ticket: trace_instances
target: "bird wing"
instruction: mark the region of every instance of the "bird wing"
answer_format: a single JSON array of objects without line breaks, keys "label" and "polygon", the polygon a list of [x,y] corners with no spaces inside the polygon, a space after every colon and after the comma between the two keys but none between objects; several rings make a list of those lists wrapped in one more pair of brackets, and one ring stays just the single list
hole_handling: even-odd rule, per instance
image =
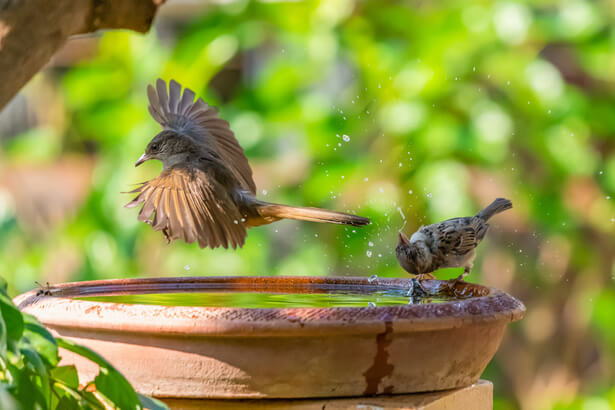
[{"label": "bird wing", "polygon": [[219,246],[226,248],[230,245],[233,249],[244,244],[246,233],[246,229],[239,211],[225,189],[208,173],[198,169],[190,170],[174,167],[163,171],[157,178],[143,183],[130,193],[139,193],[126,207],[132,208],[144,203],[137,218],[151,225],[155,231],[162,230],[169,241],[182,238],[187,244],[197,241],[201,248],[208,247],[215,248]]},{"label": "bird wing", "polygon": [[436,225],[436,229],[438,241],[438,247],[442,254],[450,254],[463,255],[474,249],[480,240],[477,240],[478,221],[473,218],[455,218],[443,222]]},{"label": "bird wing", "polygon": [[197,142],[203,144],[217,153],[239,181],[243,188],[255,194],[256,188],[248,161],[242,148],[235,137],[227,121],[220,118],[216,109],[206,103],[200,98],[195,101],[195,92],[185,87],[182,95],[182,86],[174,80],[169,81],[168,94],[166,82],[158,78],[155,89],[151,84],[147,89],[149,104],[148,109],[153,118],[162,125],[164,129],[169,129],[188,136]]}]

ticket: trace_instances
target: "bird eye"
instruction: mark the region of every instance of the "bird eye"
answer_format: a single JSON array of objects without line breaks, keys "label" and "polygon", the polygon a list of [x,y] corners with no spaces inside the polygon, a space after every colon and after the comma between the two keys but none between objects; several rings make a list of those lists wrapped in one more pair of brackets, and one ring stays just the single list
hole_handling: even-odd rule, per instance
[{"label": "bird eye", "polygon": [[152,144],[151,146],[151,150],[153,151],[157,151],[159,147],[158,144]]}]

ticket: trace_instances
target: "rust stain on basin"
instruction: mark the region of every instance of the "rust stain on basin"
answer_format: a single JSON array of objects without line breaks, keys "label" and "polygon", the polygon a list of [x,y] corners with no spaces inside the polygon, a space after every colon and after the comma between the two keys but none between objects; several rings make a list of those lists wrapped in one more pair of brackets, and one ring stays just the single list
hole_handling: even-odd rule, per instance
[{"label": "rust stain on basin", "polygon": [[[373,307],[291,308],[236,308],[146,305],[97,302],[74,299],[88,295],[217,290],[263,292],[316,293],[334,289],[366,292],[385,287],[408,288],[408,279],[379,279],[376,286],[364,278],[320,277],[190,277],[185,278],[122,279],[60,284],[51,288],[51,295],[38,295],[33,290],[14,299],[20,309],[34,315],[55,334],[72,339],[97,351],[113,363],[136,387],[139,392],[160,397],[196,398],[280,398],[357,396],[365,394],[404,393],[450,389],[474,384],[499,347],[507,323],[523,318],[526,309],[521,302],[501,291],[472,284],[458,284],[451,291],[475,295],[471,298],[441,303]],[[63,364],[76,364],[84,378],[91,377],[98,371],[93,364],[68,352],[62,352]],[[443,281],[424,281],[426,287],[442,287]]]},{"label": "rust stain on basin", "polygon": [[[364,374],[367,386],[364,392],[364,395],[376,395],[378,392],[378,388],[381,381],[386,377],[392,374],[394,367],[389,361],[389,354],[387,349],[391,342],[392,338],[393,325],[391,321],[385,321],[385,331],[378,334],[376,338],[376,353],[374,357],[374,361],[372,365]],[[389,385],[382,390],[382,393],[389,394],[393,393],[393,386]]]}]

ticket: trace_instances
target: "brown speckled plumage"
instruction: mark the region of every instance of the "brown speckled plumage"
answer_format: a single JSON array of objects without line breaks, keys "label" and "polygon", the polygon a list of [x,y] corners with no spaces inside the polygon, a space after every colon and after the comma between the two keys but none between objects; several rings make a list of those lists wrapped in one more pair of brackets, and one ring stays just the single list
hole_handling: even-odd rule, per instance
[{"label": "brown speckled plumage", "polygon": [[493,215],[512,208],[512,201],[502,198],[498,198],[476,215],[472,217],[466,217],[454,218],[435,224],[423,226],[408,239],[403,233],[399,232],[399,242],[396,249],[396,256],[401,266],[407,271],[412,274],[432,276],[431,273],[441,268],[450,267],[464,267],[464,273],[461,278],[469,273],[475,256],[475,249],[483,239],[489,227],[488,221]]},{"label": "brown speckled plumage", "polygon": [[274,222],[284,218],[359,226],[370,223],[369,219],[355,215],[315,208],[296,207],[259,201],[255,196],[256,189],[251,170],[244,152],[226,121],[220,118],[217,111],[199,98],[195,100],[195,93],[172,80],[168,85],[160,78],[154,87],[148,86],[149,110],[154,119],[162,125],[163,131],[151,140],[136,166],[150,159],[159,159],[163,165],[163,170],[158,177],[141,184],[131,192],[138,195],[126,206],[130,208],[142,205],[138,219],[163,232],[168,241],[181,239],[188,243],[197,242],[200,247],[241,247],[244,243],[248,228]]}]

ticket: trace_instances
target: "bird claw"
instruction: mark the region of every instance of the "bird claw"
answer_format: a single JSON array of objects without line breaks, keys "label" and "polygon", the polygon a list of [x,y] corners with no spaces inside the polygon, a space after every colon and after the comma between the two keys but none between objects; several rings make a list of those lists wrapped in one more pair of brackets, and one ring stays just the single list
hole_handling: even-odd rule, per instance
[{"label": "bird claw", "polygon": [[466,283],[464,279],[465,277],[469,275],[469,270],[467,269],[465,269],[463,273],[458,276],[457,278],[449,280],[449,287],[453,287],[458,284],[461,283]]},{"label": "bird claw", "polygon": [[426,273],[424,274],[417,274],[415,277],[416,280],[420,282],[420,281],[427,280],[434,280],[436,279],[435,276],[430,273]]}]

